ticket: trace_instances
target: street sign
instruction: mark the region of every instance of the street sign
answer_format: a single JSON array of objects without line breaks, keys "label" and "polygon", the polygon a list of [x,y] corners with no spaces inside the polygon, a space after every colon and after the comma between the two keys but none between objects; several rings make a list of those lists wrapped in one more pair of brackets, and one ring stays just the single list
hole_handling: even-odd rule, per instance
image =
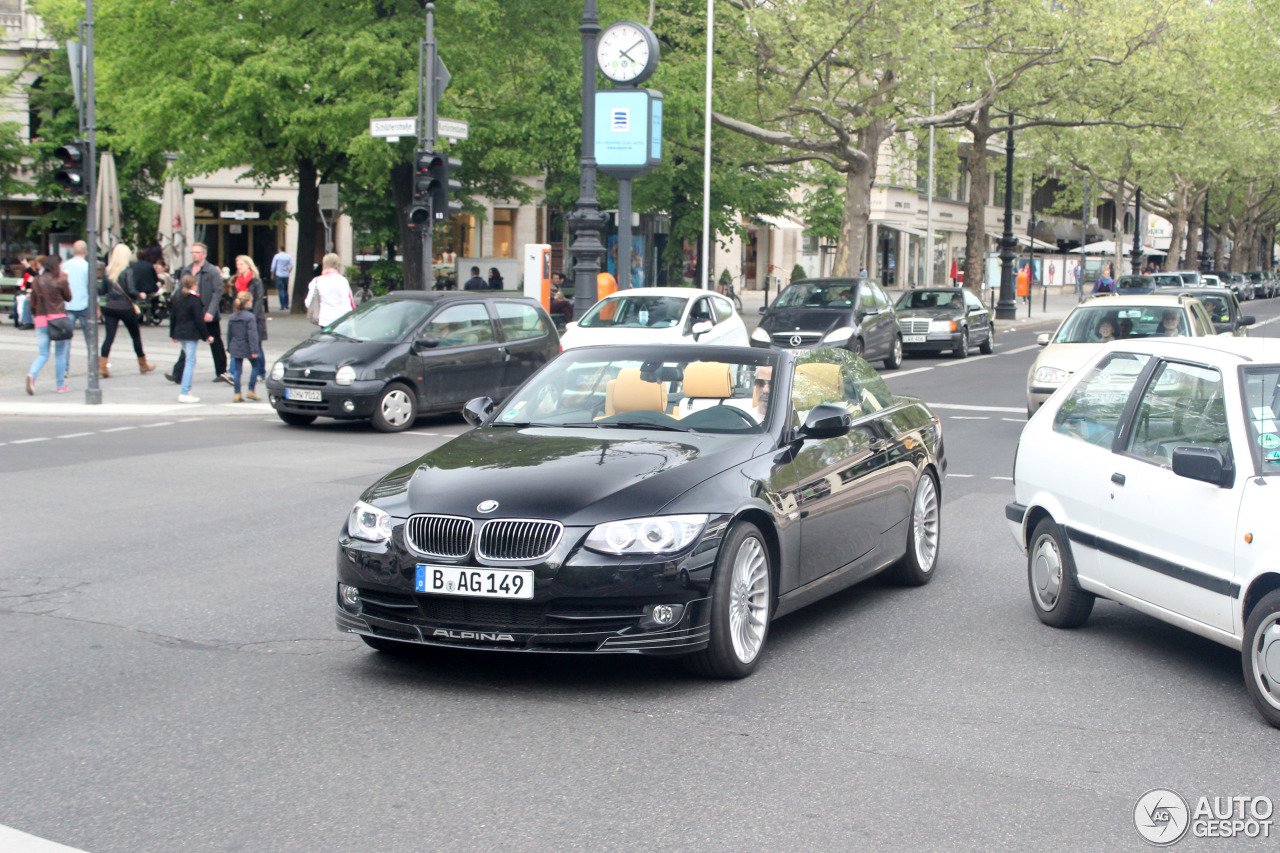
[{"label": "street sign", "polygon": [[437,136],[458,140],[468,140],[469,124],[465,121],[437,117]]},{"label": "street sign", "polygon": [[259,219],[262,214],[258,211],[249,211],[241,209],[235,210],[225,210],[220,213],[220,218],[225,219],[233,219],[238,221],[242,221],[248,219]]},{"label": "street sign", "polygon": [[339,184],[335,183],[328,183],[318,185],[318,207],[325,210],[337,210],[339,206],[338,201]]},{"label": "street sign", "polygon": [[[370,136],[377,138],[417,137],[417,120],[414,116],[404,118],[382,118],[370,120]],[[437,118],[437,136],[458,140],[467,140],[469,131],[468,121],[443,118]]]}]

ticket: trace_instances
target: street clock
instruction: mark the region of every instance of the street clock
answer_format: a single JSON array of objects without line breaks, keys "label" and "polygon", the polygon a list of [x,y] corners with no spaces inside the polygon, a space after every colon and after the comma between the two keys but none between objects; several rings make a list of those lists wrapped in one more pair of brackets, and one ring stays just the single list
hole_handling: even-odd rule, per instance
[{"label": "street clock", "polygon": [[597,48],[597,63],[602,74],[612,82],[628,86],[638,85],[650,77],[656,68],[659,56],[659,46],[655,36],[648,27],[635,22],[623,21],[611,25],[602,31]]}]

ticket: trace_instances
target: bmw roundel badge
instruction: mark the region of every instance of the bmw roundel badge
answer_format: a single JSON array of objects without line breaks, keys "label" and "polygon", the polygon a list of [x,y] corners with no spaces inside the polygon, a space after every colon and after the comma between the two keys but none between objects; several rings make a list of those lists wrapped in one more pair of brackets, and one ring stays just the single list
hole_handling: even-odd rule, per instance
[{"label": "bmw roundel badge", "polygon": [[492,512],[498,508],[499,504],[496,500],[490,500],[492,499],[481,502],[477,507],[477,511],[481,513],[488,513]]}]

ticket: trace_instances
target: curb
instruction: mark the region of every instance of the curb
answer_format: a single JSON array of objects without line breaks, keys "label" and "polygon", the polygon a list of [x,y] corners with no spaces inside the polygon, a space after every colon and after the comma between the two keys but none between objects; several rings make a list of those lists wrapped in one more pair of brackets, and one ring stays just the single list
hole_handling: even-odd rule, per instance
[{"label": "curb", "polygon": [[151,404],[106,403],[98,405],[67,403],[32,403],[0,403],[0,417],[158,417],[177,417],[181,416],[200,417],[216,416],[221,417],[240,417],[249,416],[272,417],[276,413],[268,403],[211,403],[181,404],[175,403]]}]

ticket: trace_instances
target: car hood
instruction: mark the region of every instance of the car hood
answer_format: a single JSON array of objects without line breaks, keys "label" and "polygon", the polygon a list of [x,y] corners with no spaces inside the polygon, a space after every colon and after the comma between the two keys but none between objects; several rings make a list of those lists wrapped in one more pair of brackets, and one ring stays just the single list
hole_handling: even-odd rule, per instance
[{"label": "car hood", "polygon": [[377,361],[393,348],[401,346],[399,342],[386,343],[380,342],[360,342],[326,337],[318,339],[310,338],[298,343],[281,358],[289,369],[322,368],[335,369],[346,364],[359,365]]},{"label": "car hood", "polygon": [[[364,499],[399,517],[421,512],[456,515],[473,518],[517,518],[554,519],[571,526],[593,525],[601,522],[656,513],[675,498],[702,481],[744,462],[771,444],[763,434],[733,435],[685,434],[602,428],[499,428],[476,428],[384,477],[365,493]],[[492,514],[479,514],[477,506],[488,499],[499,502]]]},{"label": "car hood", "polygon": [[[561,343],[564,349],[588,346],[605,345],[637,345],[659,343],[673,343],[681,340],[681,326],[655,328],[588,328],[574,327],[566,330],[561,337]],[[686,342],[692,342],[691,336]]]},{"label": "car hood", "polygon": [[952,319],[958,319],[961,313],[958,309],[947,307],[938,307],[923,308],[895,309],[897,315],[900,320],[907,318]]},{"label": "car hood", "polygon": [[758,326],[768,332],[785,332],[792,331],[825,332],[847,323],[851,320],[851,309],[843,309],[770,308]]},{"label": "car hood", "polygon": [[1105,344],[1094,342],[1084,343],[1052,343],[1045,347],[1036,359],[1031,368],[1030,375],[1034,376],[1036,370],[1041,367],[1048,366],[1059,368],[1073,374],[1091,359]]}]

